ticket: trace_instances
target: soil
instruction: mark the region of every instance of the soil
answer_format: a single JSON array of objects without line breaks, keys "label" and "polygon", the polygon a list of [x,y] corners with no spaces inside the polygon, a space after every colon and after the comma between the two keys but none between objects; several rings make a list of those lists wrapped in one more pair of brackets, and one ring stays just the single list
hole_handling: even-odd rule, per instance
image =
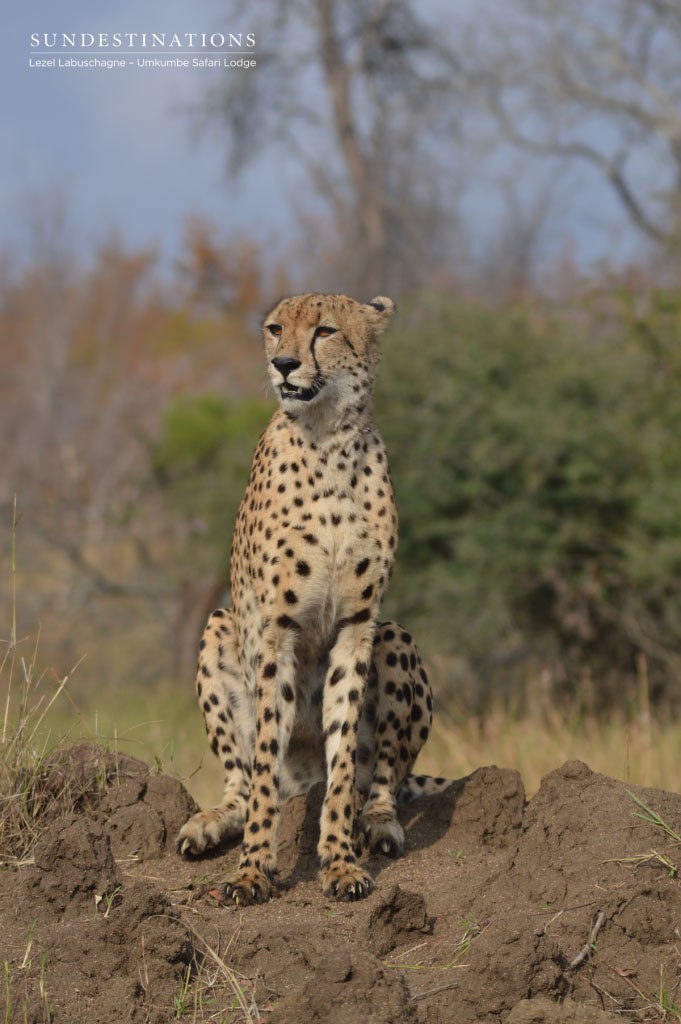
[{"label": "soil", "polygon": [[73,759],[87,771],[91,762],[106,766],[108,786],[87,787],[76,811],[49,821],[28,862],[0,873],[0,961],[5,961],[0,1018],[7,1022],[76,1022],[263,1021],[269,1024],[463,1024],[485,1022],[516,1024],[604,1024],[608,1021],[679,1021],[681,1002],[681,846],[634,801],[631,792],[676,833],[681,833],[681,795],[631,787],[572,761],[550,773],[528,803],[518,773],[487,766],[456,782],[439,797],[420,799],[402,810],[408,849],[403,859],[368,858],[377,888],[367,900],[350,905],[323,898],[316,877],[315,848],[321,789],[283,807],[279,863],[285,885],[269,904],[251,907],[225,906],[220,879],[238,858],[237,845],[193,862],[181,859],[174,850],[174,836],[195,805],[180,783],[132,759],[78,749]]}]

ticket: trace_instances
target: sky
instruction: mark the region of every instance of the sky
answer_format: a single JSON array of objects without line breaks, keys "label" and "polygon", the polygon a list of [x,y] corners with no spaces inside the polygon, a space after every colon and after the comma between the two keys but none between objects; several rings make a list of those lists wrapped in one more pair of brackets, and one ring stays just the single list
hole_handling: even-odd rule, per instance
[{"label": "sky", "polygon": [[[262,159],[235,182],[226,176],[224,154],[215,135],[196,137],[197,116],[190,114],[211,82],[230,74],[258,74],[256,69],[151,69],[131,67],[122,70],[30,68],[32,32],[156,32],[249,31],[247,3],[239,25],[224,25],[218,0],[130,0],[96,6],[86,0],[28,0],[14,6],[0,43],[0,88],[3,130],[0,136],[0,250],[21,251],[31,213],[56,197],[65,198],[69,223],[85,245],[92,245],[114,232],[132,247],[155,245],[168,260],[175,256],[186,216],[200,214],[218,223],[226,236],[243,232],[276,249],[284,245],[292,229],[292,194],[301,190],[294,171],[280,161]],[[580,261],[596,260],[613,246],[612,222],[622,221],[606,189],[587,175],[573,190],[566,229]],[[496,199],[482,188],[471,193],[469,215],[476,224],[493,224]],[[620,227],[619,240],[631,245],[631,232]]]},{"label": "sky", "polygon": [[[152,69],[132,67],[120,70],[29,67],[29,57],[37,58],[29,40],[32,33],[73,32],[209,32],[222,25],[216,4],[184,0],[126,0],[97,8],[84,0],[60,0],[58,5],[40,0],[13,6],[9,30],[3,34],[0,84],[3,130],[0,137],[0,247],[22,243],[29,204],[42,203],[52,195],[67,197],[69,219],[86,240],[93,242],[114,230],[133,245],[157,244],[168,254],[175,249],[185,216],[199,213],[220,223],[228,234],[242,230],[263,238],[287,230],[287,204],[264,162],[237,183],[227,180],[223,153],[213,139],[198,140],[191,108],[200,101],[204,89],[220,75],[253,73],[253,69]],[[248,31],[248,21],[229,30]],[[111,50],[99,56],[118,56]]]}]

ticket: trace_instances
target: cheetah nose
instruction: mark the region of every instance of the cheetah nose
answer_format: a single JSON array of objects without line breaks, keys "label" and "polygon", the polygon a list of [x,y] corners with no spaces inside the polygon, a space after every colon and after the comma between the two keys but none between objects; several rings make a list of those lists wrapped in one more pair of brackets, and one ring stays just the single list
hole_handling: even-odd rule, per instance
[{"label": "cheetah nose", "polygon": [[281,373],[285,380],[287,379],[288,375],[300,367],[301,361],[293,357],[281,356],[276,356],[271,361],[273,366]]}]

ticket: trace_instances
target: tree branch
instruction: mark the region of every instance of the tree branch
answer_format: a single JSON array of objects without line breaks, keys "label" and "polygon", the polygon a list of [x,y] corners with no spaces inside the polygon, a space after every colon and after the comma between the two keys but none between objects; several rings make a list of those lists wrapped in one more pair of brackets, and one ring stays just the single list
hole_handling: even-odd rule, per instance
[{"label": "tree branch", "polygon": [[488,102],[493,113],[507,138],[516,146],[537,155],[567,159],[576,158],[590,163],[598,168],[609,182],[635,225],[646,235],[661,244],[672,244],[677,236],[673,231],[666,231],[655,223],[648,215],[628,181],[623,170],[624,159],[610,158],[590,144],[580,140],[565,142],[555,139],[538,140],[522,133],[516,127],[499,96],[488,95]]}]

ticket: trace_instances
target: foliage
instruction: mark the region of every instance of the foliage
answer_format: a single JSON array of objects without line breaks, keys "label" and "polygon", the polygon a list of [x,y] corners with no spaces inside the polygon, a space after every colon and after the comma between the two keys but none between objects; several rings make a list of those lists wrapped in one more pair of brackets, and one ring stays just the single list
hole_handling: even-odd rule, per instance
[{"label": "foliage", "polygon": [[226,582],[231,528],[247,481],[253,449],[271,414],[272,408],[265,402],[253,399],[236,401],[211,393],[174,400],[164,414],[159,438],[152,451],[152,468],[173,516],[182,518],[188,527],[180,569],[192,566],[194,572],[205,572],[209,579],[217,577]]},{"label": "foliage", "polygon": [[[428,661],[439,666],[438,689],[461,695],[469,706],[485,706],[491,692],[516,701],[531,680],[569,691],[592,692],[599,704],[630,703],[637,688],[649,686],[652,698],[673,698],[681,667],[681,445],[681,291],[655,290],[633,273],[617,281],[596,280],[568,307],[550,307],[543,301],[493,308],[479,300],[422,296],[402,309],[397,327],[387,335],[376,410],[396,483],[402,530],[397,566],[385,610],[414,628]],[[181,296],[155,277],[153,256],[104,245],[89,269],[46,259],[0,280],[0,333],[11,356],[0,384],[0,407],[9,444],[0,507],[16,492],[27,529],[20,603],[21,620],[44,625],[46,663],[75,664],[87,651],[92,673],[120,690],[122,680],[160,681],[176,670],[189,679],[202,623],[227,584],[231,527],[247,478],[251,454],[272,406],[251,396],[264,376],[259,347],[249,327],[254,310],[228,304],[230,295],[255,295],[256,267],[231,280],[230,246],[197,230],[188,245]],[[0,558],[10,554],[9,514],[0,521]]]},{"label": "foliage", "polygon": [[681,531],[675,511],[681,506],[678,387],[681,375],[681,296],[653,294],[642,313],[629,292],[590,296],[578,310],[548,317],[524,307],[494,311],[478,305],[435,303],[422,321],[389,337],[380,390],[380,424],[388,446],[401,514],[401,543],[390,609],[410,622],[419,621],[428,649],[461,656],[461,667],[483,699],[489,690],[514,688],[533,666],[549,671],[554,682],[574,684],[588,674],[603,700],[650,663],[651,679],[658,689],[668,689],[678,670],[681,647]]},{"label": "foliage", "polygon": [[[228,396],[252,394],[263,377],[260,347],[254,333],[260,274],[258,250],[239,239],[189,223],[174,277],[163,267],[158,252],[130,250],[113,237],[90,251],[81,243],[77,259],[71,249],[74,232],[61,231],[22,262],[18,256],[0,261],[0,348],[6,356],[0,376],[0,429],[6,440],[0,477],[0,563],[9,556],[11,503],[16,493],[24,528],[19,616],[31,632],[42,625],[39,667],[77,663],[86,652],[91,673],[105,686],[119,686],[125,678],[147,683],[169,672],[183,650],[196,647],[195,626],[181,628],[194,601],[184,579],[180,587],[174,559],[178,530],[186,533],[185,516],[163,505],[149,478],[149,456],[164,412],[177,396],[203,393],[209,388]],[[94,692],[78,676],[75,685],[85,703],[90,705]],[[8,595],[4,575],[0,570],[0,607]]]}]

